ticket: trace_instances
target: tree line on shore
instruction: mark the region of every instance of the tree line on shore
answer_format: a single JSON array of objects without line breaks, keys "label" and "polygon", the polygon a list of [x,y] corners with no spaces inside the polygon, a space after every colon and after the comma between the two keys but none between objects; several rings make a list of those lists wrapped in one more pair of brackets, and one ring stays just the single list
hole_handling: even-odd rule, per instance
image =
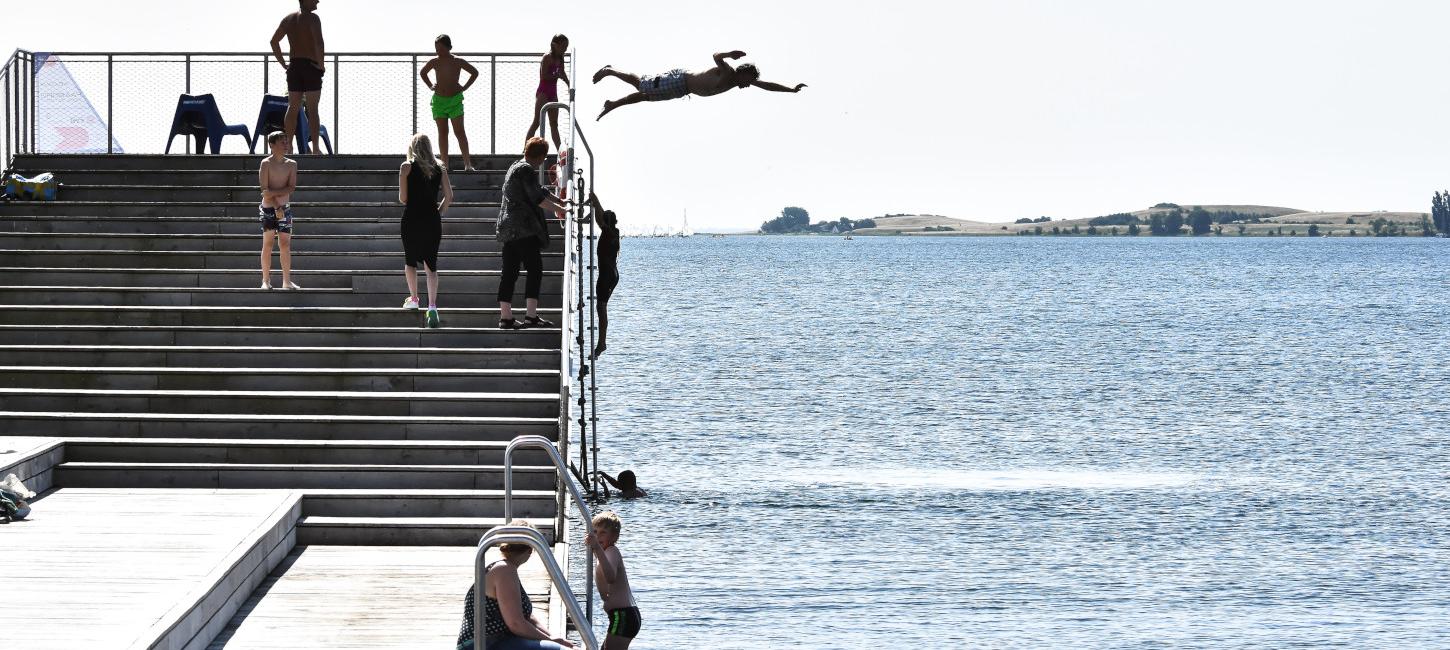
[{"label": "tree line on shore", "polygon": [[873,228],[877,226],[873,219],[852,220],[844,217],[834,221],[821,221],[811,225],[808,211],[803,208],[793,206],[783,208],[780,216],[762,223],[760,233],[771,234],[817,233],[823,234],[849,232],[858,229]]}]

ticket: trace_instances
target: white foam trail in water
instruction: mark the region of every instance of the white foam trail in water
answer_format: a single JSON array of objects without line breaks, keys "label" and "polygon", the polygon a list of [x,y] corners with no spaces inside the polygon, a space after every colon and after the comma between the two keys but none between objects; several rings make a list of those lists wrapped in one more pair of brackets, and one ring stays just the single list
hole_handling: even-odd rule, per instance
[{"label": "white foam trail in water", "polygon": [[1058,489],[1140,489],[1180,487],[1201,480],[1200,476],[1184,473],[1112,471],[1012,470],[987,471],[967,470],[895,470],[864,469],[857,471],[828,471],[818,474],[800,476],[801,481],[818,484],[852,484],[907,488],[930,488],[987,491],[1024,491]]}]

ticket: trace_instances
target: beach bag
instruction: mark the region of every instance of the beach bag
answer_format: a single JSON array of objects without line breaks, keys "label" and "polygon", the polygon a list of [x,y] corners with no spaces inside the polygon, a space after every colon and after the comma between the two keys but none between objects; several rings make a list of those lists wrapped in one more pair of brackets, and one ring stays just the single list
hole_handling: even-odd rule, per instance
[{"label": "beach bag", "polygon": [[14,174],[7,175],[4,180],[4,195],[6,199],[15,200],[56,201],[60,184],[52,173],[44,173],[32,178],[28,178]]}]

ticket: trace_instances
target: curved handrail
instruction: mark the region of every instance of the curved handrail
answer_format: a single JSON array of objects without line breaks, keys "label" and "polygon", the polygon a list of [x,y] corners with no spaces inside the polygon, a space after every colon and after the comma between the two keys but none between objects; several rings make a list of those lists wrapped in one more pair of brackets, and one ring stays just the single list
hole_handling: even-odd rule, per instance
[{"label": "curved handrail", "polygon": [[[570,491],[585,527],[589,526],[593,516],[584,499],[580,489],[569,473],[567,465],[551,441],[541,435],[518,436],[510,442],[504,453],[504,521],[513,521],[512,495],[513,483],[513,453],[523,447],[544,449],[551,459],[561,480]],[[592,625],[594,583],[593,585],[593,548],[585,547],[586,584],[586,605],[585,620]]]},{"label": "curved handrail", "polygon": [[588,650],[598,650],[599,645],[592,626],[580,610],[562,570],[550,552],[548,542],[539,531],[524,526],[500,526],[493,529],[483,536],[478,545],[475,558],[474,621],[475,648],[487,649],[487,635],[482,632],[487,629],[487,610],[485,606],[487,573],[484,561],[487,550],[493,546],[505,543],[516,544],[525,544],[531,547],[543,563],[556,589],[560,590],[568,615],[578,630],[582,641]]}]

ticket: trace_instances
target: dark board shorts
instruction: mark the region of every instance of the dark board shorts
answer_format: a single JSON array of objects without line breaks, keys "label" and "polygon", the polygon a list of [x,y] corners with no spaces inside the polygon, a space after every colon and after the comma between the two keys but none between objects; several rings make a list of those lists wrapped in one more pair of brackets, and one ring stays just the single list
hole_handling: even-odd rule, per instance
[{"label": "dark board shorts", "polygon": [[312,92],[321,90],[324,72],[318,63],[309,59],[293,57],[287,71],[288,92]]}]

